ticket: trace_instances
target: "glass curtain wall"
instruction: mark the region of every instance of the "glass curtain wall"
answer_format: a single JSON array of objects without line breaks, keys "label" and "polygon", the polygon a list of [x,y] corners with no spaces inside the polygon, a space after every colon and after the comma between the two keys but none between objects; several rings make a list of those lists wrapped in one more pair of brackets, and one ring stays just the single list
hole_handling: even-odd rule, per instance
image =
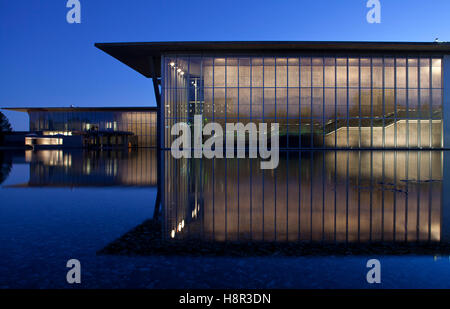
[{"label": "glass curtain wall", "polygon": [[359,56],[269,56],[265,57],[245,56],[201,56],[166,55],[163,59],[163,81],[165,132],[165,147],[169,148],[174,138],[170,134],[170,129],[174,123],[182,121],[192,125],[194,114],[202,114],[204,124],[213,121],[225,127],[225,123],[280,123],[280,146],[291,148],[442,148],[442,59],[433,57]]},{"label": "glass curtain wall", "polygon": [[92,129],[97,129],[100,131],[112,131],[131,132],[138,137],[138,145],[141,147],[156,147],[156,122],[157,112],[131,112],[109,111],[89,111],[85,112],[79,111],[68,111],[48,112],[30,112],[30,131],[58,131],[62,132],[73,131],[88,131]]}]

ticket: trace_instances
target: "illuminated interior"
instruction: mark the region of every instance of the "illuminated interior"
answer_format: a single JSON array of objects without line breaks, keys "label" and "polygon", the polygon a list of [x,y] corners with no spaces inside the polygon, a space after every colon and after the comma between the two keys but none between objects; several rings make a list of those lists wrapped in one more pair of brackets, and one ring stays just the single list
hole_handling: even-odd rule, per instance
[{"label": "illuminated interior", "polygon": [[280,146],[291,148],[442,148],[442,59],[437,57],[412,56],[408,57],[376,56],[332,56],[328,55],[306,56],[272,56],[262,57],[229,55],[223,56],[167,55],[164,59],[163,68],[164,117],[165,121],[165,146],[170,147],[172,140],[170,129],[175,122],[182,121],[192,124],[194,114],[202,114],[204,123],[217,122],[224,127],[227,122],[280,123]]},{"label": "illuminated interior", "polygon": [[28,111],[30,118],[30,131],[42,131],[44,135],[65,135],[70,136],[75,132],[101,131],[112,132],[130,132],[137,137],[137,145],[140,147],[156,147],[156,111],[121,111],[120,109],[103,111],[101,110],[86,110],[73,108],[71,109],[62,109],[56,111],[50,110],[29,109]]}]

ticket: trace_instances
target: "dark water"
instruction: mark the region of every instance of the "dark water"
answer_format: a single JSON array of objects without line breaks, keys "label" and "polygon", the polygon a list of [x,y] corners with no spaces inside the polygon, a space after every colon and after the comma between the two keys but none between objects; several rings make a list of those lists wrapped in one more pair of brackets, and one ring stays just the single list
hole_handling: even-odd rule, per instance
[{"label": "dark water", "polygon": [[[281,153],[279,167],[274,170],[261,170],[257,159],[174,160],[168,151],[159,154],[154,150],[116,151],[93,152],[73,151],[1,152],[0,227],[0,288],[74,288],[66,282],[66,261],[73,258],[80,260],[82,268],[82,283],[77,287],[183,288],[450,288],[450,215],[447,199],[449,188],[445,171],[447,153],[435,151],[339,151],[293,152]],[[373,258],[380,259],[382,284],[372,286],[366,282],[366,262]],[[157,200],[161,200],[161,207],[154,207]]]}]

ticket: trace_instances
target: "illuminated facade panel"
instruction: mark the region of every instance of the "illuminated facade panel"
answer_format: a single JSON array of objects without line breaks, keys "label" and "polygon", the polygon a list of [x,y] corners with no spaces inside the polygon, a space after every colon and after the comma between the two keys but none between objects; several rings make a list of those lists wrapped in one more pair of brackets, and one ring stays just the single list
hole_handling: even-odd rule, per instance
[{"label": "illuminated facade panel", "polygon": [[266,55],[262,56],[228,55],[198,55],[168,54],[163,56],[161,65],[163,106],[161,113],[164,119],[164,147],[169,148],[174,138],[170,134],[170,129],[174,123],[182,121],[192,124],[194,115],[199,114],[203,116],[203,123],[216,122],[225,127],[225,123],[280,123],[280,146],[286,148],[405,148],[409,149],[426,148],[443,148],[442,118],[443,102],[442,57],[418,55],[414,56],[320,55]]}]

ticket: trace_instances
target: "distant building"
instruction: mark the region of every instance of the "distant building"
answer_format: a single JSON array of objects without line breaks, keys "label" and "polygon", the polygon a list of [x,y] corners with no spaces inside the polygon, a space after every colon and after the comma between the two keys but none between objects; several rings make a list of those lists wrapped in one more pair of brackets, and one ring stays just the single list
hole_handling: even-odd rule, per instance
[{"label": "distant building", "polygon": [[27,112],[29,116],[29,132],[14,132],[6,136],[5,140],[7,144],[21,145],[25,144],[33,147],[44,148],[57,148],[64,147],[79,148],[83,147],[100,148],[133,147],[156,147],[156,133],[157,111],[156,107],[81,107],[53,108],[3,108],[9,110]]}]

